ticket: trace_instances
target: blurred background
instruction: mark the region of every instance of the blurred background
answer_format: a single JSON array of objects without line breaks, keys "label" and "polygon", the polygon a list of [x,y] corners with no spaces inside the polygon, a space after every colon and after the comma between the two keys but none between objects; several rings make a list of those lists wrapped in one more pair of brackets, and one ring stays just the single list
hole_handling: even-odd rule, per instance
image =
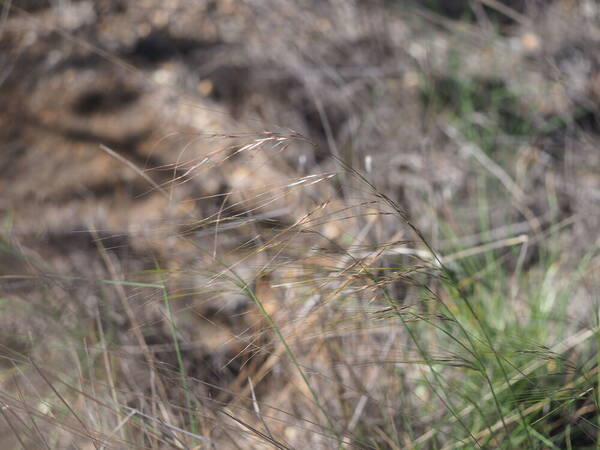
[{"label": "blurred background", "polygon": [[[571,448],[594,448],[597,438],[595,343],[597,334],[600,204],[600,5],[594,0],[309,0],[296,2],[276,0],[2,0],[0,8],[0,404],[0,441],[2,448],[288,448],[451,448]],[[458,349],[386,316],[389,306],[380,295],[408,308],[444,317],[488,345],[473,364]],[[483,389],[471,372],[502,383],[504,369],[483,364],[498,351],[509,370],[542,360],[520,391],[476,413],[459,414]],[[423,355],[412,334],[425,339],[446,373]],[[361,278],[360,266],[376,265],[377,277]],[[442,298],[444,308],[432,309],[425,292]],[[416,350],[427,364],[407,367]],[[509,418],[524,414],[529,426]],[[462,310],[465,296],[476,306]],[[429,251],[443,258],[441,269]]]}]

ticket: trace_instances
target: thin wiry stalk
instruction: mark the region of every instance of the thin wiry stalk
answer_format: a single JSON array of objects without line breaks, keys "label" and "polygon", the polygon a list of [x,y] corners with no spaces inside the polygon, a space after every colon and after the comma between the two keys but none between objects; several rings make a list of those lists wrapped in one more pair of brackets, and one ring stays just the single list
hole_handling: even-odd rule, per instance
[{"label": "thin wiry stalk", "polygon": [[[180,375],[190,422],[191,430],[192,434],[197,434],[197,425],[195,417],[190,388],[188,384],[188,378],[179,343],[179,339],[177,330],[171,307],[171,304],[165,281],[163,278],[163,287],[161,290],[167,315],[167,319],[169,323],[172,339],[176,354],[178,365]],[[156,268],[160,273],[160,268],[157,261],[156,264]]]},{"label": "thin wiry stalk", "polygon": [[[427,248],[439,266],[451,286],[458,292],[459,296],[477,323],[495,357],[496,361],[509,388],[514,398],[514,392],[509,382],[509,377],[499,356],[484,325],[465,294],[453,272],[448,269],[422,233],[411,221],[401,208],[390,198],[386,195],[380,192],[374,185],[355,169],[339,159],[337,159],[338,163],[372,189],[375,195],[383,200],[395,210],[402,219],[417,236],[420,240]],[[474,355],[480,365],[482,374],[491,390],[496,407],[502,423],[510,441],[511,434],[504,420],[504,414],[498,398],[495,393],[493,384],[484,366],[483,361],[477,352],[471,337],[464,327],[457,320],[457,323],[474,351]],[[520,406],[515,402],[522,424],[526,431],[530,445],[533,445],[529,431],[529,428],[521,412]],[[446,307],[449,313],[455,319],[451,310]]]}]

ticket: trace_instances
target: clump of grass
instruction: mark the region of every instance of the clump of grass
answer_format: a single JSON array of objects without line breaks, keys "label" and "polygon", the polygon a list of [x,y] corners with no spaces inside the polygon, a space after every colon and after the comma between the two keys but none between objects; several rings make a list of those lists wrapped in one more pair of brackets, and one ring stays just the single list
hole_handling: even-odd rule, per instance
[{"label": "clump of grass", "polygon": [[[10,357],[12,368],[4,374],[16,387],[14,393],[3,392],[3,416],[15,440],[25,447],[40,444],[50,448],[69,442],[89,442],[99,449],[112,446],[191,447],[232,444],[289,448],[308,442],[323,448],[351,445],[366,448],[580,448],[595,442],[594,405],[598,373],[593,356],[597,328],[572,327],[565,318],[574,287],[589,270],[596,253],[592,249],[567,284],[561,276],[560,227],[529,239],[501,239],[465,249],[447,226],[450,251],[437,250],[397,204],[347,163],[339,166],[351,180],[350,204],[317,201],[293,223],[263,228],[254,217],[282,196],[284,190],[310,189],[334,179],[335,173],[293,179],[284,186],[241,199],[235,207],[247,207],[243,214],[230,215],[226,207],[195,226],[196,238],[189,227],[177,238],[196,250],[202,266],[168,271],[159,266],[142,272],[120,273],[118,261],[97,238],[98,253],[108,276],[94,279],[55,273],[42,262],[22,255],[35,270],[31,279],[50,283],[40,291],[47,296],[56,295],[52,286],[69,290],[70,283],[92,287],[103,300],[85,322],[54,330],[55,341],[68,365],[57,366],[35,354]],[[192,327],[204,327],[185,298],[226,298],[236,291],[251,301],[227,340],[204,352]],[[266,135],[236,149],[237,154],[271,144],[292,146],[302,135]],[[238,233],[245,226],[256,233],[233,251],[223,244],[227,233]],[[380,242],[373,241],[373,231],[390,216],[396,219],[397,231]],[[122,307],[127,320],[124,332],[101,311],[109,304]],[[215,364],[219,346],[229,348],[212,378],[203,364]],[[524,268],[524,259],[534,248],[542,261],[533,269]],[[186,176],[174,179],[175,184],[198,174],[201,166],[193,160]],[[195,291],[180,291],[180,280],[195,279]],[[343,230],[334,240],[321,232],[329,225]],[[17,300],[7,296],[3,303],[19,309]],[[162,344],[152,344],[152,337],[164,332]],[[252,281],[261,273],[270,273],[259,285]],[[8,240],[3,251],[16,252]],[[37,310],[34,315],[53,314]],[[48,304],[63,304],[56,298]]]},{"label": "clump of grass", "polygon": [[[216,102],[231,88],[231,80],[213,90],[221,72],[232,76],[254,74],[253,80],[232,90],[232,115],[258,99],[257,113],[278,116],[260,96],[277,96],[323,147],[297,132],[184,134],[188,142],[151,171],[139,167],[116,149],[100,147],[165,201],[165,220],[118,236],[94,226],[62,237],[59,257],[22,240],[8,216],[0,246],[0,311],[10,327],[0,326],[0,447],[205,448],[592,448],[598,443],[598,316],[586,320],[573,306],[589,306],[584,286],[598,269],[597,242],[574,265],[565,249],[576,217],[538,216],[527,192],[528,167],[539,153],[531,149],[512,176],[514,143],[529,143],[538,122],[503,78],[465,76],[457,53],[450,49],[448,73],[422,76],[411,71],[426,61],[423,41],[409,52],[419,63],[398,67],[405,48],[394,48],[391,30],[403,31],[404,21],[386,22],[395,9],[387,1],[368,22],[362,20],[363,9],[323,2],[300,21],[291,20],[274,46],[271,34],[253,37],[250,54],[260,63],[209,68],[200,86]],[[477,163],[466,171],[463,196],[435,187],[438,179],[426,182],[428,195],[419,196],[409,182],[394,184],[373,167],[389,162],[411,145],[423,151],[431,137],[459,150]],[[292,2],[268,2],[247,13],[256,29],[281,29],[281,19],[299,14]],[[492,11],[518,22],[522,15],[495,2],[459,2],[457,15],[481,20]],[[441,129],[406,143],[407,131],[395,133],[412,109],[425,117],[421,126]],[[560,210],[555,190],[542,188],[547,203]],[[169,156],[177,145],[165,138],[158,143]],[[403,171],[399,178],[416,170],[402,153]],[[420,95],[410,96],[416,79],[422,81]],[[433,0],[425,4],[432,10],[449,6]],[[429,203],[441,191],[443,207]]]}]

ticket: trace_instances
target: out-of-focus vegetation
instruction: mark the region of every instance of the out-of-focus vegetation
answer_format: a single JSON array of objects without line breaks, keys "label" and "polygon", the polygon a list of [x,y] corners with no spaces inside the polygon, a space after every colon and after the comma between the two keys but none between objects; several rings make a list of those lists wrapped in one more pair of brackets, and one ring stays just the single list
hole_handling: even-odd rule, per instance
[{"label": "out-of-focus vegetation", "polygon": [[600,193],[600,7],[592,0],[302,1],[264,0],[2,1],[0,18],[0,376],[0,448],[356,448],[375,449],[528,448],[595,449],[599,435],[598,392]]}]

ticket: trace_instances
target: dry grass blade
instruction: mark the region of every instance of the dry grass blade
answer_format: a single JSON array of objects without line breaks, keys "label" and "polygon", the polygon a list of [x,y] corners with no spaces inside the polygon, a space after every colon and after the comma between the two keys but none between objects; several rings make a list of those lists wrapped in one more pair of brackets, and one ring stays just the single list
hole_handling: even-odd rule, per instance
[{"label": "dry grass blade", "polygon": [[199,441],[213,446],[215,443],[204,437],[168,423],[155,417],[153,417],[143,413],[135,408],[131,408],[127,406],[121,406],[125,409],[128,410],[130,414],[136,415],[144,418],[158,424],[162,427],[169,429],[167,430],[175,431],[183,435],[191,437]]},{"label": "dry grass blade", "polygon": [[168,193],[161,187],[150,177],[141,169],[132,162],[122,156],[115,151],[103,144],[99,144],[99,148],[109,155],[133,170],[136,173],[145,180],[155,189],[165,196],[165,197],[169,198]]},{"label": "dry grass blade", "polygon": [[532,26],[532,21],[528,17],[520,13],[514,9],[501,2],[497,0],[476,0],[480,3],[490,7],[495,10],[521,24],[527,26]]},{"label": "dry grass blade", "polygon": [[241,420],[230,414],[224,410],[220,410],[219,412],[230,418],[241,425],[249,430],[257,436],[263,440],[269,443],[275,447],[281,450],[287,450],[290,449],[279,442],[274,440],[269,436],[261,432],[253,427],[247,423]]}]

